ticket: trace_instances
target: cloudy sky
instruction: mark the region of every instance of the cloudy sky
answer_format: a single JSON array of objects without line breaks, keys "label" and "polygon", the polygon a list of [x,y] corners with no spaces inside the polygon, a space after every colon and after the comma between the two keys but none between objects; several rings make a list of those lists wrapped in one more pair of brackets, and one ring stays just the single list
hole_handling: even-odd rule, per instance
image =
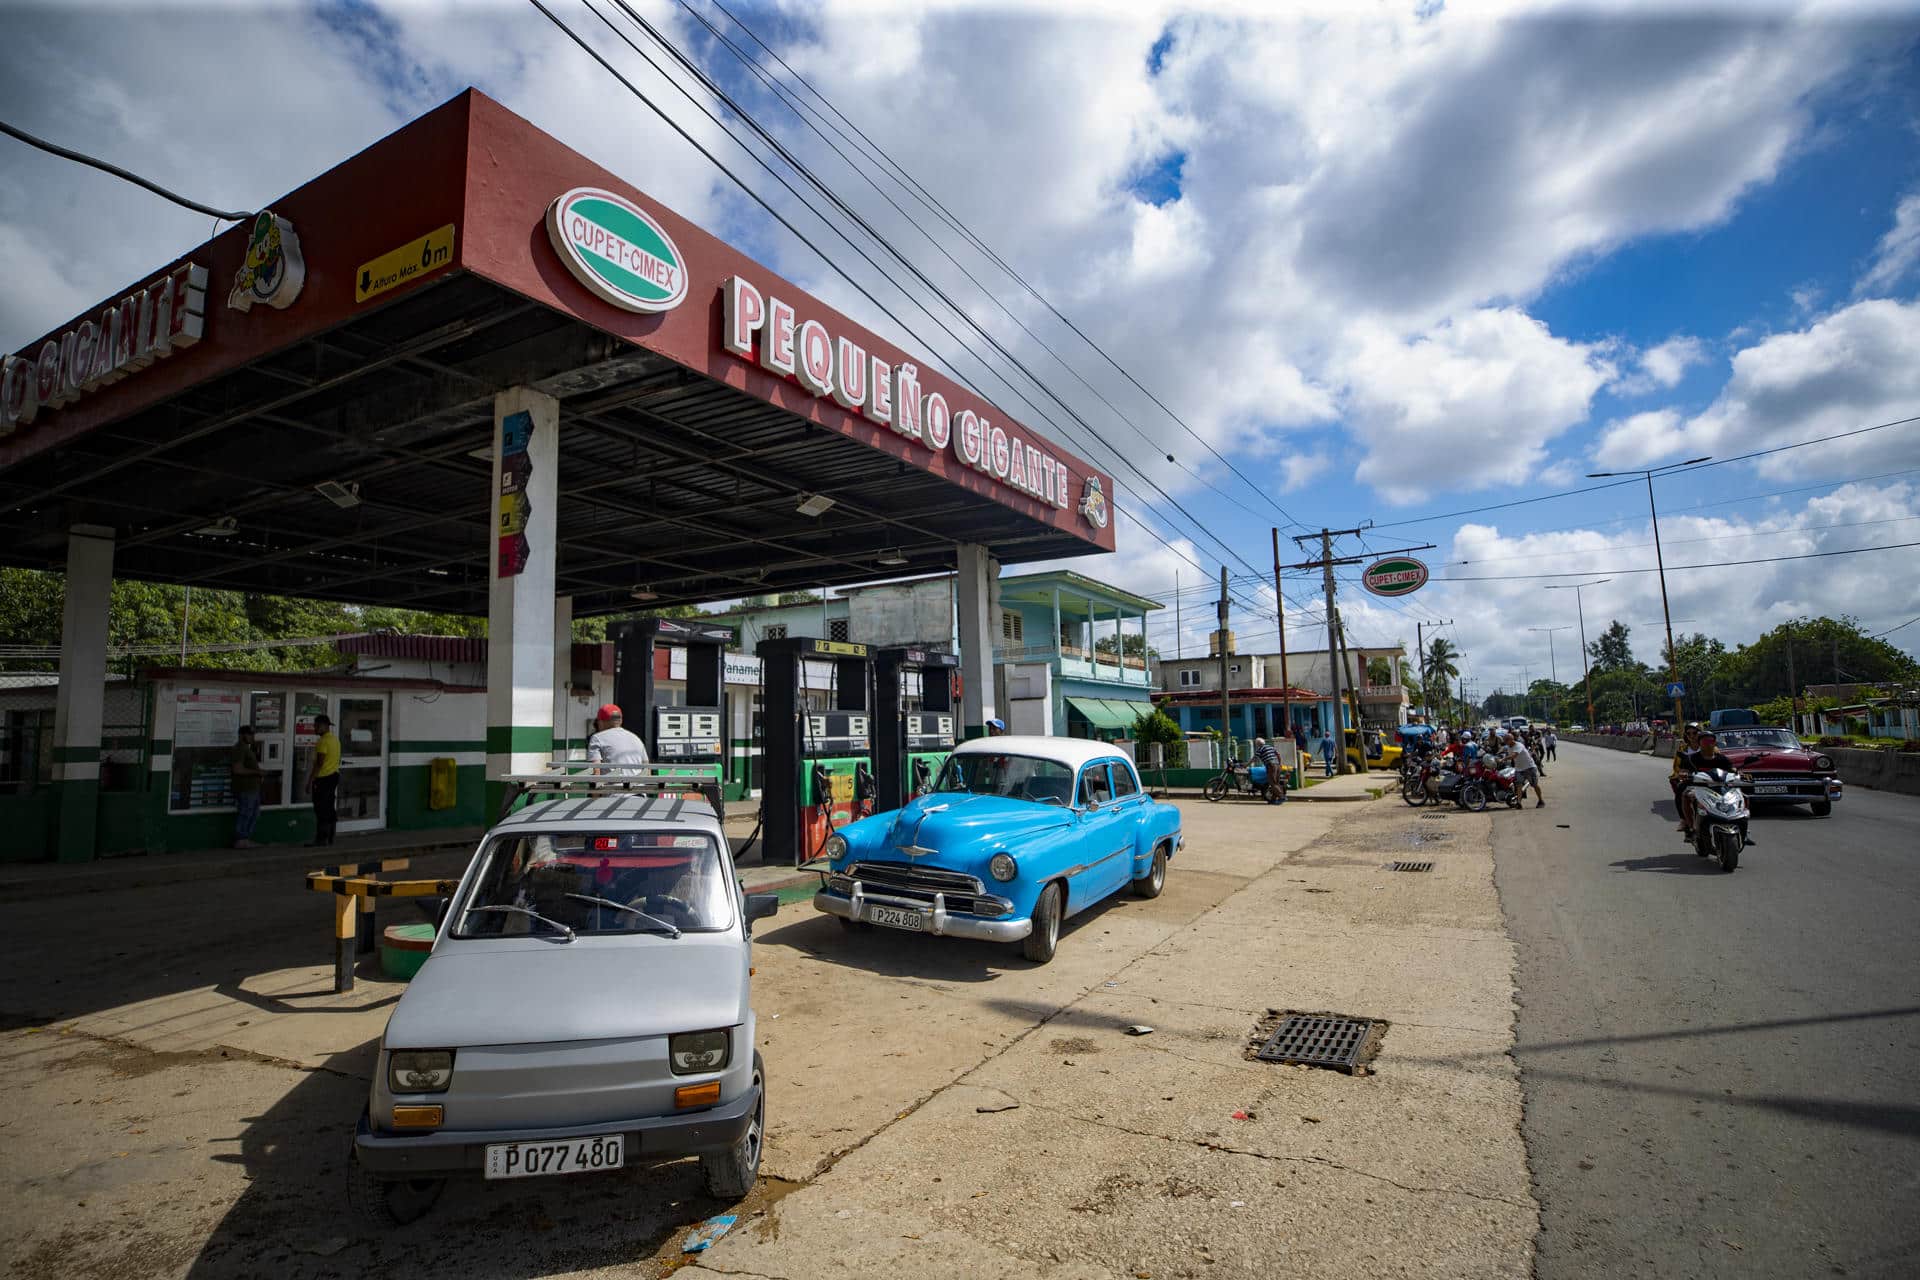
[{"label": "cloudy sky", "polygon": [[[1120,478],[1120,555],[1082,568],[1183,605],[1186,648],[1202,645],[1219,566],[1231,569],[1242,647],[1272,648],[1271,532],[1376,524],[1347,555],[1432,541],[1434,584],[1391,604],[1347,585],[1340,596],[1355,643],[1413,642],[1415,620],[1447,619],[1481,693],[1548,670],[1547,626],[1573,625],[1572,574],[1612,578],[1585,593],[1588,631],[1624,619],[1643,658],[1655,658],[1661,606],[1644,485],[1598,488],[1586,473],[1712,455],[1715,465],[1658,483],[1675,627],[1741,642],[1796,614],[1848,612],[1880,632],[1920,615],[1920,547],[1820,557],[1813,553],[1920,542],[1920,422],[1725,463],[1721,460],[1920,415],[1920,5],[1740,3],[1033,4],[728,2],[727,8],[787,62],[783,69],[711,0],[627,1],[966,312],[960,318],[860,231],[817,212],[822,201],[785,162],[730,136],[745,129],[669,61],[612,0],[542,0],[755,193],[730,180],[528,3],[182,4],[1,6],[0,117],[222,207],[257,208],[470,83],[960,377],[1008,412],[1094,457]],[[0,138],[0,347],[15,348],[210,233],[208,220]],[[698,19],[704,18],[793,89],[802,75],[838,110],[802,118]],[[1316,581],[1295,573],[1286,587],[1296,646],[1321,622]],[[914,179],[912,192],[856,147],[859,133]],[[1553,636],[1560,677],[1579,671],[1572,631]],[[1039,382],[999,361],[970,323],[993,335]],[[1173,608],[1152,625],[1163,652],[1176,646]],[[1920,622],[1889,637],[1920,652]]]}]

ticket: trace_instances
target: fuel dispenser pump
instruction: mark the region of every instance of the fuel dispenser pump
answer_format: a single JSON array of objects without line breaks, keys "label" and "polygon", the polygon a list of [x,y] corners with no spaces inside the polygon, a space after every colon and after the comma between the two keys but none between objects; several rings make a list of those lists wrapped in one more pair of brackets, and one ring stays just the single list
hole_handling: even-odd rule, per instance
[{"label": "fuel dispenser pump", "polygon": [[[614,646],[614,695],[630,726],[643,737],[655,765],[722,764],[724,773],[727,716],[724,689],[724,652],[733,639],[732,628],[679,619],[647,617],[613,623],[608,630]],[[655,652],[662,645],[685,649],[685,693],[681,702],[666,704],[657,702]]]},{"label": "fuel dispenser pump", "polygon": [[928,791],[958,740],[953,684],[960,663],[957,655],[918,648],[887,648],[875,654],[874,758],[878,792],[877,810],[887,811],[901,807],[910,799]]},{"label": "fuel dispenser pump", "polygon": [[[762,813],[766,860],[791,858],[795,866],[820,856],[827,839],[835,830],[874,811],[876,785],[872,767],[872,664],[865,644],[800,637],[783,637],[760,641],[755,653],[762,659],[763,751]],[[816,691],[825,694],[829,710],[814,711],[806,695]]]}]

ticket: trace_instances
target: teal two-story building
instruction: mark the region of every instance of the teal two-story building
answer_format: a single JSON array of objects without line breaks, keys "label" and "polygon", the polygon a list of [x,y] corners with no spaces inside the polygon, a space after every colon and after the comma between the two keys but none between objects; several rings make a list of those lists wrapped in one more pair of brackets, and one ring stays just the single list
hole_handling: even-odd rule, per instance
[{"label": "teal two-story building", "polygon": [[1004,577],[998,579],[999,641],[994,657],[1002,687],[996,690],[996,702],[1013,733],[1031,733],[1113,740],[1130,736],[1136,717],[1151,710],[1152,676],[1147,631],[1148,615],[1165,607],[1162,603],[1066,570]]}]

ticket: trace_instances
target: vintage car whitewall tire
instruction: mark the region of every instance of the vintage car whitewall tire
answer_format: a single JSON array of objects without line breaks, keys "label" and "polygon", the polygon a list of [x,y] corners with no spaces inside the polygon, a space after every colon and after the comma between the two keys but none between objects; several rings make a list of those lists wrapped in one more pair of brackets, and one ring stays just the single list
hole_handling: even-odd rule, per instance
[{"label": "vintage car whitewall tire", "polygon": [[1155,848],[1148,872],[1145,876],[1135,879],[1131,883],[1131,890],[1134,896],[1143,899],[1151,899],[1159,896],[1164,886],[1167,863],[1165,845]]},{"label": "vintage car whitewall tire", "polygon": [[1062,887],[1057,881],[1046,885],[1037,899],[1032,916],[1032,930],[1021,943],[1024,957],[1037,964],[1045,964],[1053,958],[1056,950],[1063,911]]},{"label": "vintage car whitewall tire", "polygon": [[718,1199],[737,1200],[746,1196],[754,1187],[761,1161],[766,1103],[764,1066],[760,1055],[756,1050],[753,1062],[752,1086],[760,1091],[758,1102],[747,1129],[735,1145],[723,1151],[703,1154],[700,1158],[702,1172],[708,1193]]}]

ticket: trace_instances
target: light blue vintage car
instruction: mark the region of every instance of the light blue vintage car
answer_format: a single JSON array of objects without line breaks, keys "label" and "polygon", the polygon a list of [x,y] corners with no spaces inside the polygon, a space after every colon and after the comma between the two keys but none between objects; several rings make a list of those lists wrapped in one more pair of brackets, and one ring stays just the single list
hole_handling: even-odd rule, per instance
[{"label": "light blue vintage car", "polygon": [[930,791],[900,809],[851,823],[826,841],[831,869],[813,904],[851,929],[869,925],[990,941],[1020,942],[1027,959],[1044,964],[1054,956],[1062,920],[1126,888],[1144,899],[1158,896],[1164,884],[1168,860],[1183,846],[1180,811],[1145,794],[1131,760],[1107,744],[1067,738],[1002,736],[966,742],[953,753]]}]

